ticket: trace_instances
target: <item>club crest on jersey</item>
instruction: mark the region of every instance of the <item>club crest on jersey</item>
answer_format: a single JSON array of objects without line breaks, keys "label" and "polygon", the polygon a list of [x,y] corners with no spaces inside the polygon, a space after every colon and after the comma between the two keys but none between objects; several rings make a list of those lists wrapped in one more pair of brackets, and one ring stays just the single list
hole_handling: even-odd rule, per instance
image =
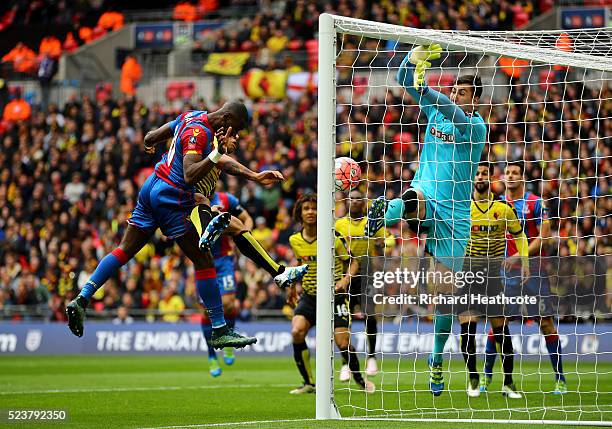
[{"label": "club crest on jersey", "polygon": [[496,220],[499,218],[499,214],[498,212],[494,212],[493,215]]},{"label": "club crest on jersey", "polygon": [[527,215],[530,214],[530,208],[528,204],[526,203],[525,203],[522,208],[522,213],[523,215]]},{"label": "club crest on jersey", "polygon": [[448,134],[441,131],[432,126],[429,131],[432,136],[445,142],[454,142],[456,137],[452,134]]}]

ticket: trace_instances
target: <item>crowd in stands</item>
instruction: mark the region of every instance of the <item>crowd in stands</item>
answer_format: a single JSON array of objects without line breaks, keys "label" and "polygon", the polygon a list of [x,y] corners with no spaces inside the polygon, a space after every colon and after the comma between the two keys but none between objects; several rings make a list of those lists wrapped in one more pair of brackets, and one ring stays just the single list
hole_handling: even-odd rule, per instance
[{"label": "crowd in stands", "polygon": [[[49,306],[54,318],[63,319],[63,306],[81,288],[101,257],[117,245],[137,198],[138,190],[165,148],[154,155],[145,154],[141,143],[145,132],[173,118],[177,113],[158,105],[147,106],[136,99],[124,98],[98,103],[85,96],[58,107],[51,104],[47,115],[35,107],[28,120],[10,121],[0,135],[0,260],[0,311],[9,304]],[[610,103],[598,103],[598,91],[573,84],[550,86],[546,112],[538,91],[517,91],[516,98],[527,97],[531,104],[514,103],[495,107],[490,116],[490,142],[484,150],[497,163],[494,189],[501,192],[500,179],[504,160],[524,158],[527,162],[528,189],[544,196],[551,210],[553,240],[547,247],[550,255],[611,255],[609,179],[611,149],[608,136],[612,135],[612,124],[602,119],[610,115]],[[290,220],[292,207],[298,195],[316,189],[317,122],[313,99],[306,96],[297,101],[254,103],[252,132],[241,139],[236,157],[254,170],[279,169],[287,180],[269,189],[225,175],[220,188],[237,195],[256,221],[253,234],[278,261],[295,263],[287,238],[299,227]],[[339,111],[338,122],[346,124],[338,128],[339,154],[347,153],[361,163],[370,199],[384,193],[395,197],[409,183],[416,166],[418,145],[413,142],[425,128],[414,120],[417,116],[416,106],[401,107],[401,98],[390,94],[386,100],[373,100],[371,109],[357,106]],[[193,268],[173,243],[159,234],[96,295],[91,310],[147,311],[151,320],[157,311],[167,309],[197,309]],[[283,309],[284,297],[268,276],[249,261],[240,256],[237,278],[242,315],[247,318],[254,309]],[[418,241],[407,228],[394,231],[399,241],[391,256],[418,254]],[[184,108],[215,109],[222,103],[200,100]],[[345,202],[338,200],[337,217],[346,214]],[[384,171],[376,160],[384,158],[391,162]],[[365,146],[365,140],[387,142]],[[564,111],[564,123],[554,121]],[[605,295],[605,285],[593,293]],[[176,320],[167,313],[163,320]]]},{"label": "crowd in stands", "polygon": [[[0,318],[12,304],[42,308],[54,320],[64,320],[64,305],[76,295],[103,256],[116,247],[137,199],[138,190],[166,148],[160,147],[155,155],[145,154],[142,144],[144,133],[174,118],[179,112],[158,104],[146,105],[132,95],[97,100],[86,95],[73,98],[64,105],[31,106],[21,98],[20,90],[11,90],[12,100],[4,106],[0,134],[0,273]],[[490,115],[490,143],[484,150],[496,164],[495,192],[503,191],[499,182],[506,159],[527,159],[528,189],[544,196],[551,209],[553,238],[547,249],[551,256],[612,255],[609,214],[612,210],[610,196],[610,139],[612,134],[611,109],[609,93],[573,84],[550,86],[547,91],[530,91],[516,84],[507,104],[495,106]],[[254,102],[251,132],[241,139],[236,158],[254,170],[279,169],[287,180],[269,189],[225,175],[220,188],[238,196],[255,221],[254,235],[276,260],[289,264],[297,263],[288,245],[288,237],[300,227],[291,220],[292,206],[301,193],[316,190],[317,124],[316,100],[307,95],[295,100]],[[369,101],[369,108],[354,101],[351,110],[344,94],[339,94],[338,129],[339,155],[348,154],[360,163],[368,184],[361,187],[370,198],[386,193],[390,198],[399,194],[413,176],[418,158],[418,136],[424,132],[416,106],[402,106],[402,95],[389,92],[386,97]],[[152,241],[94,296],[90,314],[110,312],[119,324],[131,319],[130,314],[169,321],[179,320],[174,311],[198,309],[193,268],[174,244],[158,232]],[[356,17],[433,28],[512,28],[517,15],[544,10],[548,2],[463,2],[460,6],[447,0],[382,2],[375,3],[340,1],[333,4],[335,12]],[[304,42],[314,37],[317,13],[332,10],[303,0],[287,2],[285,15],[277,22],[258,14],[247,31],[225,31],[215,50],[250,43],[288,49],[293,41]],[[283,310],[285,298],[266,273],[241,256],[236,276],[242,318],[249,318],[255,310]],[[418,255],[421,243],[407,228],[393,230],[398,243],[389,256]],[[199,99],[197,94],[183,109],[216,110],[223,100]],[[565,296],[578,296],[569,283],[556,282],[556,290]],[[44,53],[50,57],[57,52],[57,43],[48,39]],[[338,193],[337,216],[346,215],[346,206]],[[567,301],[565,312],[572,313],[578,303]],[[583,295],[606,294],[601,289],[584,291]],[[383,171],[380,158],[389,161]],[[140,78],[136,68],[132,78]]]},{"label": "crowd in stands", "polygon": [[[315,39],[319,14],[325,12],[395,24],[424,28],[464,30],[508,30],[522,27],[532,18],[552,7],[552,1],[546,0],[499,1],[483,0],[474,2],[470,0],[435,0],[430,3],[420,0],[401,0],[376,2],[340,0],[332,2],[318,2],[314,0],[286,0],[288,1],[265,2],[260,6],[263,11],[252,17],[241,18],[238,23],[232,22],[218,30],[210,32],[196,47],[204,51],[223,52],[252,51],[275,54],[286,49],[305,49],[307,41]],[[0,32],[20,24],[22,31],[27,31],[26,26],[32,22],[66,25],[71,29],[61,34],[45,34],[38,46],[28,46],[20,42],[7,52],[2,52],[2,63],[9,64],[14,71],[25,74],[36,75],[39,64],[45,55],[55,60],[64,52],[73,52],[78,46],[92,42],[108,33],[123,28],[125,18],[122,12],[101,7],[106,2],[79,2],[68,0],[53,2],[40,0],[32,2],[12,1],[0,10]],[[220,7],[218,0],[176,1],[170,14],[173,20],[191,22],[203,19]],[[240,7],[241,1],[235,1],[236,5]]]},{"label": "crowd in stands", "polygon": [[[340,0],[331,2],[321,2],[302,0],[289,0],[285,2],[273,2],[253,17],[243,18],[237,23],[213,31],[199,43],[198,48],[206,52],[257,52],[259,57],[256,63],[266,65],[269,61],[268,57],[286,50],[306,50],[308,42],[316,37],[319,14],[325,12],[356,18],[407,26],[445,30],[510,30],[522,27],[532,18],[552,8],[552,1],[543,0],[537,1],[471,1],[435,0],[431,2],[420,0],[401,0],[376,2]],[[284,9],[274,8],[274,3],[284,4]]]},{"label": "crowd in stands", "polygon": [[[46,55],[57,60],[63,52],[73,52],[79,45],[91,42],[109,32],[120,29],[124,24],[124,15],[119,11],[101,8],[105,0],[97,2],[63,0],[58,2],[52,1],[22,1],[16,0],[7,2],[0,10],[0,31],[28,32],[28,25],[45,25],[62,29],[58,33],[42,34],[39,45],[33,46],[28,46],[20,42],[12,50],[3,53],[2,62],[11,64],[14,71],[27,74],[34,74],[39,61]],[[34,39],[29,39],[29,43],[33,43]]]}]

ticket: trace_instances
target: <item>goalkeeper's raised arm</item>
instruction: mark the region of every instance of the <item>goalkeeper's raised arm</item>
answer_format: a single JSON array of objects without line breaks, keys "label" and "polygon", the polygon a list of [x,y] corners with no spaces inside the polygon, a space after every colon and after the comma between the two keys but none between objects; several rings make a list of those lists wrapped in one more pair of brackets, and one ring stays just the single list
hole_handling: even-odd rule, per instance
[{"label": "goalkeeper's raised arm", "polygon": [[[369,208],[366,236],[373,237],[384,226],[391,226],[404,219],[417,233],[427,229],[426,252],[433,256],[435,262],[433,271],[439,271],[444,279],[446,273],[461,271],[466,248],[470,235],[470,206],[472,186],[487,134],[486,124],[476,110],[482,90],[480,78],[471,74],[458,77],[452,90],[450,98],[425,86],[425,70],[432,65],[429,61],[440,58],[442,49],[438,44],[414,48],[403,61],[397,76],[398,81],[418,103],[428,120],[423,147],[419,157],[419,166],[408,189],[398,198],[387,201],[384,196],[377,198]],[[437,308],[434,320],[434,348],[429,360],[430,370],[430,390],[436,396],[440,395],[444,387],[442,372],[443,349],[452,326],[452,315],[447,308]],[[452,293],[453,285],[435,283],[431,286],[437,293],[446,294]]]},{"label": "goalkeeper's raised arm", "polygon": [[[472,119],[472,114],[476,110],[482,91],[482,84],[479,76],[469,76],[459,77],[452,89],[450,98],[440,92],[434,90],[425,84],[425,71],[433,64],[429,61],[439,59],[443,48],[437,44],[425,46],[418,46],[407,54],[401,64],[396,77],[398,83],[404,87],[407,93],[417,101],[421,109],[429,117],[438,112],[453,123],[460,133],[465,134],[475,125]],[[476,141],[484,140],[485,136],[477,135]]]}]

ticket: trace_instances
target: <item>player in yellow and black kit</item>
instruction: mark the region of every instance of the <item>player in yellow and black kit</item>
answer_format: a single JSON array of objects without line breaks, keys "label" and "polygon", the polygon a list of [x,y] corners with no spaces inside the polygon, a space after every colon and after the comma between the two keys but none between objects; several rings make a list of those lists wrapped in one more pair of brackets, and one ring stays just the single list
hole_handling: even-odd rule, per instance
[{"label": "player in yellow and black kit", "polygon": [[483,162],[478,166],[471,206],[471,233],[467,248],[463,272],[466,286],[458,289],[456,295],[466,300],[459,303],[456,310],[461,324],[461,348],[469,373],[468,396],[475,397],[480,396],[479,377],[476,367],[476,345],[475,340],[477,320],[479,316],[486,316],[491,324],[498,350],[502,355],[502,362],[504,373],[504,385],[501,393],[513,399],[521,398],[521,394],[517,391],[512,379],[513,365],[513,348],[501,298],[504,289],[501,280],[501,270],[504,260],[507,234],[511,234],[517,244],[521,258],[523,275],[526,279],[529,273],[528,258],[528,242],[513,207],[504,201],[495,198],[490,189],[490,179],[492,172],[492,164]]},{"label": "player in yellow and black kit", "polygon": [[[254,172],[227,155],[223,155],[218,162],[202,180],[195,185],[199,198],[197,209],[198,216],[193,213],[191,218],[198,217],[201,225],[200,248],[209,250],[222,233],[231,236],[239,251],[269,273],[280,288],[285,288],[300,280],[307,271],[307,266],[287,267],[276,262],[252,235],[250,229],[237,217],[228,212],[220,213],[209,206],[214,194],[222,171],[228,174],[245,178],[266,186],[274,184],[285,179],[279,171],[265,170],[258,173]],[[212,143],[216,147],[216,137]]]},{"label": "player in yellow and black kit", "polygon": [[[299,232],[292,235],[289,240],[294,253],[300,263],[308,264],[308,272],[302,280],[302,292],[292,320],[292,330],[294,357],[299,371],[303,378],[304,384],[289,393],[294,394],[311,393],[315,391],[314,382],[310,365],[310,355],[305,339],[310,328],[316,324],[316,295],[317,285],[316,281],[317,251],[317,200],[315,194],[305,194],[296,203],[293,214],[295,222],[303,224],[303,229]],[[334,277],[335,285],[334,320],[334,339],[343,357],[348,363],[354,379],[368,394],[375,390],[374,384],[363,379],[360,371],[359,362],[354,349],[350,344],[350,314],[348,308],[347,290],[351,276],[356,275],[358,268],[357,260],[351,258],[347,245],[343,237],[337,234],[335,238],[335,255]],[[288,301],[291,305],[295,305],[296,291],[293,285],[289,290]]]},{"label": "player in yellow and black kit", "polygon": [[[395,240],[391,233],[385,234],[385,228],[380,228],[372,238],[365,236],[365,228],[367,224],[366,209],[366,200],[360,191],[355,190],[350,193],[350,197],[347,201],[348,209],[348,215],[337,220],[334,228],[348,241],[351,256],[359,260],[362,269],[367,267],[367,257],[376,255],[377,250],[381,254],[384,250],[380,244],[384,240],[385,250],[395,246]],[[375,376],[378,371],[375,353],[377,334],[377,323],[373,299],[371,295],[367,293],[367,273],[361,273],[351,277],[349,288],[349,311],[351,315],[355,314],[356,307],[359,306],[361,312],[365,317],[365,329],[367,341],[367,356],[365,368],[366,375]],[[340,381],[348,381],[350,377],[348,363],[344,362],[339,377]]]}]

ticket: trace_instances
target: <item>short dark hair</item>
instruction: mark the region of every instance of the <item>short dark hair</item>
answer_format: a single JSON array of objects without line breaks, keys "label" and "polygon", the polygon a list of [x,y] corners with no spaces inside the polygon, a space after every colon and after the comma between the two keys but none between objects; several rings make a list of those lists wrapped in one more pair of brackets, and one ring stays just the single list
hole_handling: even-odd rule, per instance
[{"label": "short dark hair", "polygon": [[519,167],[522,176],[524,174],[525,170],[525,162],[522,160],[513,160],[515,161],[511,161],[507,162],[506,167],[515,166]]},{"label": "short dark hair", "polygon": [[296,223],[302,223],[302,211],[303,205],[307,202],[317,202],[317,197],[315,193],[305,193],[298,199],[293,209],[292,215],[293,219]]},{"label": "short dark hair", "polygon": [[241,101],[236,100],[230,101],[224,104],[223,109],[228,112],[238,121],[242,123],[242,129],[248,129],[249,121],[249,116],[248,111],[245,105]]},{"label": "short dark hair", "polygon": [[362,192],[357,189],[353,189],[355,190],[350,191],[349,196],[349,198],[351,198],[350,195],[354,193],[360,194],[359,195],[359,196],[354,198],[356,198],[360,199],[364,198],[364,196]]},{"label": "short dark hair", "polygon": [[485,160],[481,160],[478,166],[483,166],[487,168],[490,177],[493,175],[494,171],[494,165],[492,162]]},{"label": "short dark hair", "polygon": [[468,85],[472,86],[473,92],[473,97],[478,97],[479,99],[482,94],[482,81],[479,75],[461,75],[463,76],[458,76],[455,82],[455,85]]}]

